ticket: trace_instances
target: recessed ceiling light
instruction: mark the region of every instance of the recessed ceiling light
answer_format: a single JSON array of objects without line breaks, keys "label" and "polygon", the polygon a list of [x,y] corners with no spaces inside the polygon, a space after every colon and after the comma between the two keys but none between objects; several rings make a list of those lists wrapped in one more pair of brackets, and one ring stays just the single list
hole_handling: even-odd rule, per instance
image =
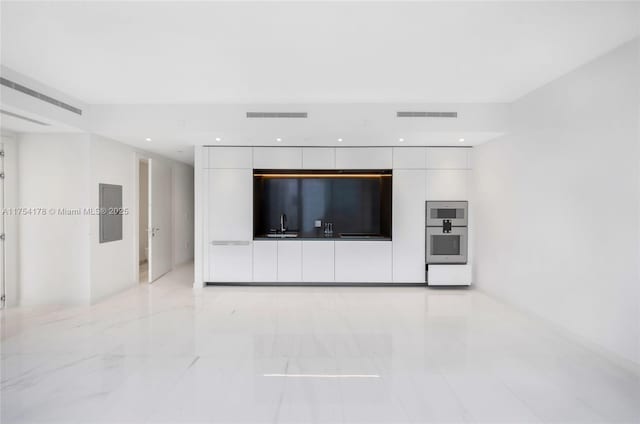
[{"label": "recessed ceiling light", "polygon": [[177,153],[183,153],[183,151],[182,150],[178,150]]},{"label": "recessed ceiling light", "polygon": [[344,140],[342,138],[338,138],[337,140],[338,142],[342,142]]},{"label": "recessed ceiling light", "polygon": [[149,138],[144,139],[148,142],[153,141],[151,140],[153,139]]},{"label": "recessed ceiling light", "polygon": [[215,141],[220,142],[221,140],[221,138],[220,137],[216,137],[215,140]]},{"label": "recessed ceiling light", "polygon": [[460,138],[459,141],[459,142],[463,142],[466,140],[464,138]]},{"label": "recessed ceiling light", "polygon": [[277,143],[278,142],[281,142],[283,140],[280,138],[276,138]]},{"label": "recessed ceiling light", "polygon": [[398,142],[399,141],[400,142],[404,142],[404,138],[399,138]]}]

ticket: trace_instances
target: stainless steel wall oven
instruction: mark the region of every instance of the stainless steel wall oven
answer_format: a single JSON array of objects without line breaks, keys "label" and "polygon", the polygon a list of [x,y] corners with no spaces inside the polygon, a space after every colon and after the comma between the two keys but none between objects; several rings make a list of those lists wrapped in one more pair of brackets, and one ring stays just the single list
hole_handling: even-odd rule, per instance
[{"label": "stainless steel wall oven", "polygon": [[468,201],[426,201],[426,264],[467,264],[468,240]]}]

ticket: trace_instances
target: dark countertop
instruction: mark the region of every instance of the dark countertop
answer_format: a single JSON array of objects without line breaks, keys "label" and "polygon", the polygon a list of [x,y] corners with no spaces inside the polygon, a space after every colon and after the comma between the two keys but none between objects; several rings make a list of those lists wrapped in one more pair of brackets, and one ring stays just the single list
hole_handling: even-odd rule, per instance
[{"label": "dark countertop", "polygon": [[323,240],[356,241],[392,241],[391,237],[381,236],[349,236],[345,237],[340,235],[338,232],[331,235],[325,235],[322,231],[300,232],[291,231],[291,233],[298,233],[298,237],[268,237],[265,235],[254,236],[253,240],[265,240],[280,241],[284,240],[288,241],[303,240],[317,240],[321,241]]}]

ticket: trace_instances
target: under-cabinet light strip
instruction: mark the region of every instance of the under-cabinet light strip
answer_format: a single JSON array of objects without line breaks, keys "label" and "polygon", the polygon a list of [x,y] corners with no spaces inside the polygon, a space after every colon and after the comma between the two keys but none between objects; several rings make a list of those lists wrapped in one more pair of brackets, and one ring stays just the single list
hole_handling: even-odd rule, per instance
[{"label": "under-cabinet light strip", "polygon": [[273,174],[255,173],[254,176],[266,177],[273,178],[322,178],[326,177],[339,178],[370,178],[391,177],[391,174]]}]

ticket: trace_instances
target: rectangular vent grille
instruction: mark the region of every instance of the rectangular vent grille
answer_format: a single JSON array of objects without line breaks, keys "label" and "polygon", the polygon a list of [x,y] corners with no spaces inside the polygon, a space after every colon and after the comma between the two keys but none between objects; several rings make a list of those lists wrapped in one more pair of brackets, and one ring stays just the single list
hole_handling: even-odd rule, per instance
[{"label": "rectangular vent grille", "polygon": [[308,112],[246,112],[246,117],[249,118],[308,118]]},{"label": "rectangular vent grille", "polygon": [[30,118],[17,114],[7,111],[0,109],[0,114],[13,117],[19,119],[33,123],[44,126],[49,126],[50,124]]},{"label": "rectangular vent grille", "polygon": [[27,87],[4,78],[0,77],[0,84],[41,100],[79,115],[82,115],[82,110],[66,103],[31,89]]},{"label": "rectangular vent grille", "polygon": [[458,112],[421,112],[401,111],[397,112],[397,117],[408,117],[412,118],[417,117],[440,118],[458,118]]}]

